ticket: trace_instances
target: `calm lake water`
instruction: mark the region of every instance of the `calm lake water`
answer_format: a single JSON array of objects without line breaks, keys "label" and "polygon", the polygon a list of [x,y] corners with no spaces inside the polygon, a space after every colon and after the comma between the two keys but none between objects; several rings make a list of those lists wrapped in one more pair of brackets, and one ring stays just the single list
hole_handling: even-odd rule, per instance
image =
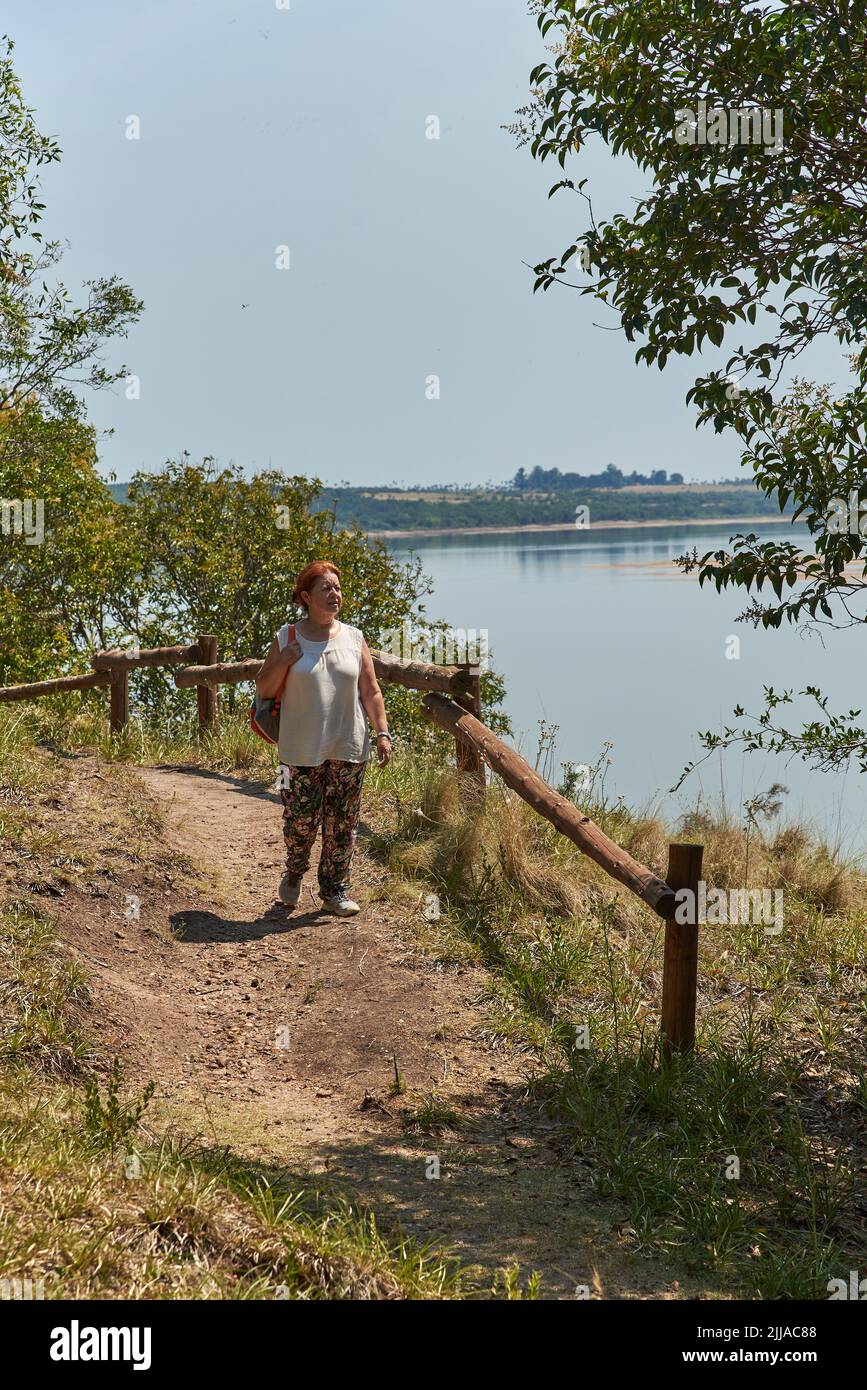
[{"label": "calm lake water", "polygon": [[[739,703],[749,712],[760,711],[764,684],[780,690],[818,684],[838,711],[866,705],[864,631],[825,632],[824,640],[789,629],[767,633],[735,620],[749,602],[743,591],[718,593],[676,569],[673,558],[695,547],[701,554],[724,545],[732,531],[754,531],[764,538],[799,540],[807,534],[804,526],[728,524],[427,538],[392,542],[394,553],[419,556],[434,585],[427,612],[459,629],[487,629],[492,666],[506,678],[506,705],[520,750],[534,762],[541,718],[558,726],[557,761],[595,763],[605,741],[613,743],[606,787],[634,807],[655,807],[672,820],[701,796],[738,814],[744,800],[781,781],[789,790],[780,819],[808,821],[844,850],[861,854],[867,849],[867,778],[856,772],[824,774],[778,756],[732,749],[712,755],[674,794],[669,793],[686,762],[703,755],[695,732],[721,729]],[[795,708],[810,714],[806,700],[784,710],[786,726],[796,728]],[[740,639],[740,659],[725,656],[732,634]]]}]

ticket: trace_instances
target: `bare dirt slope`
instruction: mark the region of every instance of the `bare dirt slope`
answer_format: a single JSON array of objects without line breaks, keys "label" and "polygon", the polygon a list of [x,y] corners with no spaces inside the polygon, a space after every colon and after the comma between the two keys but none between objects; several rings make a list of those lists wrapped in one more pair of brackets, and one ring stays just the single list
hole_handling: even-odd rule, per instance
[{"label": "bare dirt slope", "polygon": [[[422,1239],[440,1237],[489,1281],[493,1271],[514,1261],[543,1275],[543,1294],[569,1297],[583,1283],[611,1296],[676,1296],[677,1286],[620,1250],[616,1216],[590,1200],[586,1170],[558,1156],[556,1128],[525,1104],[523,1058],[495,1047],[485,1029],[482,970],[437,964],[413,944],[411,909],[388,901],[381,891],[388,872],[367,853],[362,829],[352,885],[364,912],[349,922],[321,913],[314,899],[315,863],[293,915],[274,900],[282,863],[279,797],[253,783],[203,770],[161,767],[135,770],[160,808],[169,842],[199,869],[201,888],[179,890],[171,875],[115,884],[97,911],[84,911],[71,898],[57,904],[59,928],[88,969],[105,1039],[140,1079],[156,1078],[159,1117],[299,1175],[326,1174]],[[407,1120],[431,1091],[461,1116],[461,1123],[439,1134],[407,1129]],[[406,1091],[392,1095],[395,1061]]]}]

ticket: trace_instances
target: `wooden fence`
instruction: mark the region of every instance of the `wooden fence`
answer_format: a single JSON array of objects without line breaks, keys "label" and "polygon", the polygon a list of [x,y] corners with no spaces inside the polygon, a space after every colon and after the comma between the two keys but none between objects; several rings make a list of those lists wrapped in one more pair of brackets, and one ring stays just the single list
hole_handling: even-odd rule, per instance
[{"label": "wooden fence", "polygon": [[[455,738],[457,768],[481,794],[486,786],[486,766],[612,877],[638,897],[665,922],[661,1018],[662,1055],[694,1048],[697,981],[698,929],[695,923],[681,924],[674,920],[677,891],[688,888],[697,902],[703,851],[702,845],[670,843],[666,880],[660,879],[621,848],[571,802],[559,795],[526,761],[481,722],[480,668],[472,663],[448,666],[401,660],[379,651],[371,652],[378,679],[425,693],[421,706],[426,717]],[[64,691],[108,686],[110,694],[110,731],[119,733],[129,721],[129,672],[137,667],[177,667],[172,676],[177,687],[197,690],[199,736],[202,740],[219,728],[219,687],[253,681],[264,663],[259,659],[219,663],[217,638],[201,633],[193,645],[164,648],[102,651],[93,656],[91,673],[0,689],[0,701],[29,700]]]}]

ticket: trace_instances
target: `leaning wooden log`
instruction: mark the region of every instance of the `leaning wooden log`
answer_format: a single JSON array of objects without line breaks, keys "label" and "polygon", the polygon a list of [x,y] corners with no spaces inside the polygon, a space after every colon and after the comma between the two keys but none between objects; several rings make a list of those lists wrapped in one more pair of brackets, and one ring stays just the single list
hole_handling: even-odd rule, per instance
[{"label": "leaning wooden log", "polygon": [[28,684],[0,688],[0,701],[8,701],[32,699],[68,690],[79,690],[111,684],[111,675],[103,672],[92,672],[86,675],[65,677]]},{"label": "leaning wooden log", "polygon": [[674,916],[675,902],[673,889],[618,846],[591,820],[545,782],[516,751],[510,748],[473,716],[453,701],[439,694],[429,694],[422,700],[422,709],[432,721],[476,750],[499,776],[539,814],[547,819],[611,876],[638,896],[662,918],[670,919]]},{"label": "leaning wooden log", "polygon": [[184,665],[202,660],[202,653],[197,645],[188,645],[151,649],[143,649],[128,651],[121,649],[108,650],[97,652],[92,659],[93,668],[98,671],[114,671],[134,667],[156,667],[174,665]]}]

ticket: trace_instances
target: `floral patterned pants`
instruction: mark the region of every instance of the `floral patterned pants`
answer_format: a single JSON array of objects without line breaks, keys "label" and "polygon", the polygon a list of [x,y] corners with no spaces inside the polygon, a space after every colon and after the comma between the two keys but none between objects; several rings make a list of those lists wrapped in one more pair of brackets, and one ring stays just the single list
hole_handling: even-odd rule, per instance
[{"label": "floral patterned pants", "polygon": [[362,787],[366,764],[337,760],[327,760],[320,765],[311,767],[281,765],[280,778],[287,873],[302,875],[308,868],[311,849],[321,822],[322,830],[322,846],[318,872],[319,887],[323,896],[330,897],[348,889],[351,863],[360,811]]}]

